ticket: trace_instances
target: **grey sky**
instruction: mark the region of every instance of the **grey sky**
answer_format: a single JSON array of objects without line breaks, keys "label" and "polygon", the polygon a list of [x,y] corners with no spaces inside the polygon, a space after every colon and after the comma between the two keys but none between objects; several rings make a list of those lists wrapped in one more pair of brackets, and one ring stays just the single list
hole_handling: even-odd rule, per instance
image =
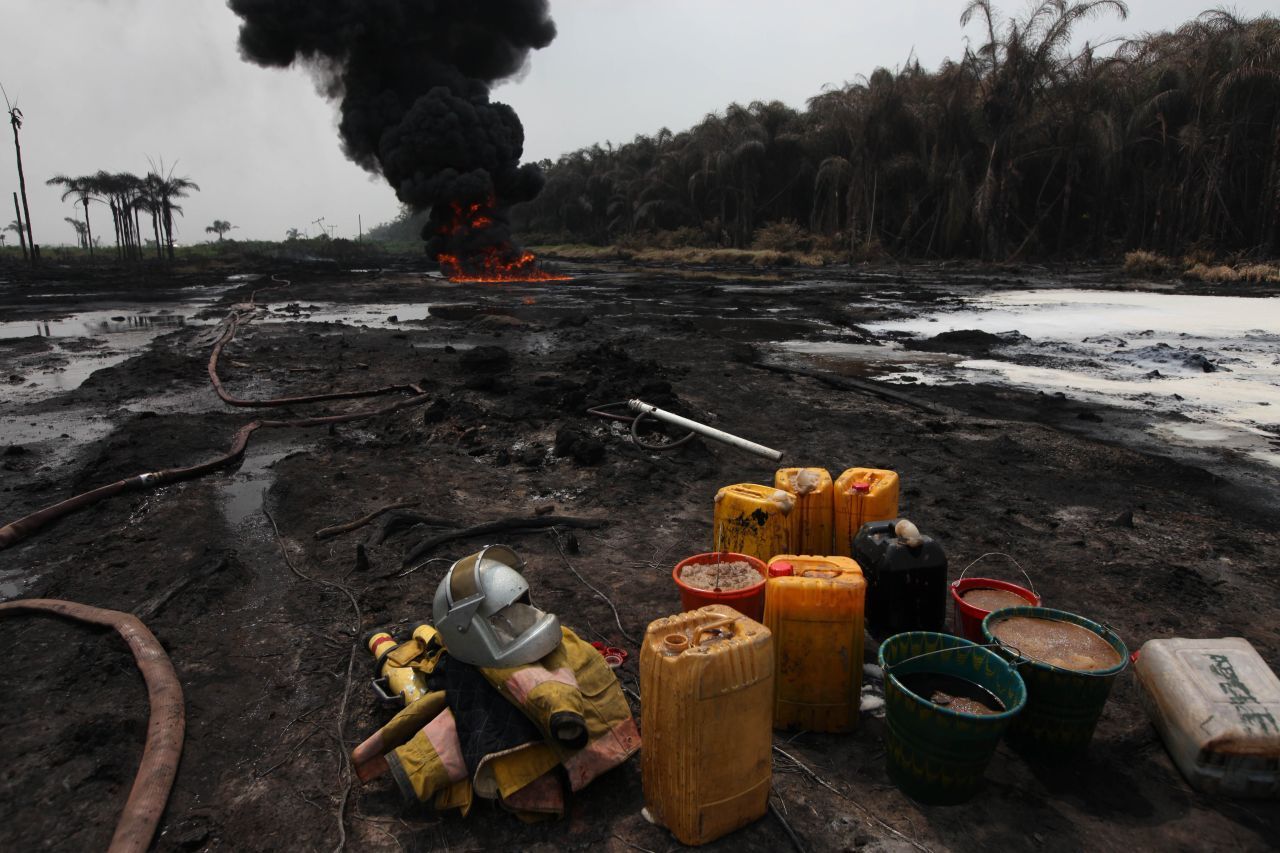
[{"label": "grey sky", "polygon": [[[177,233],[182,244],[212,239],[203,229],[217,218],[240,226],[231,237],[281,239],[290,227],[316,234],[320,216],[337,236],[355,237],[359,214],[366,228],[396,216],[398,205],[389,186],[345,160],[340,151],[333,105],[320,98],[303,70],[271,71],[241,61],[235,44],[239,21],[221,0],[6,0],[0,19],[0,80],[26,115],[21,137],[36,241],[43,245],[71,243],[74,232],[62,219],[75,213],[44,180],[58,173],[81,175],[102,169],[143,174],[160,158],[203,187],[185,202]],[[838,85],[883,66],[900,67],[913,52],[928,69],[963,52],[966,34],[978,39],[978,29],[959,27],[960,0],[550,0],[559,35],[547,49],[533,52],[524,75],[496,87],[493,98],[513,105],[526,128],[525,160],[548,159],[595,142],[623,142],[666,126],[677,132],[733,102],[777,99],[796,107],[828,85]],[[1080,28],[1080,41],[1170,28],[1217,4],[1210,0],[1131,0],[1128,21],[1105,16]],[[0,222],[9,223],[17,180],[8,125],[0,147]],[[1230,6],[1249,17],[1274,10],[1274,0],[1243,0]],[[107,245],[110,220],[104,207],[92,206],[91,215]],[[998,3],[1007,12],[1022,12],[1026,0]]]}]

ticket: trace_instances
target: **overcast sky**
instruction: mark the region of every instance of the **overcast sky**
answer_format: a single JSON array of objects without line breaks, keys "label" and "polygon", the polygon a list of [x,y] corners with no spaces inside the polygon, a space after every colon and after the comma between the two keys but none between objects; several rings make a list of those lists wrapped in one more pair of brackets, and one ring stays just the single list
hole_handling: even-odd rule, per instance
[{"label": "overcast sky", "polygon": [[[64,219],[75,212],[45,180],[58,173],[81,175],[102,169],[143,174],[160,159],[200,185],[177,224],[180,243],[195,243],[214,238],[203,229],[218,218],[239,226],[230,237],[281,239],[289,227],[318,234],[320,217],[336,236],[356,237],[359,216],[365,228],[395,217],[398,207],[391,188],[342,157],[332,105],[319,96],[303,70],[267,70],[240,60],[236,44],[238,20],[222,0],[5,0],[0,20],[0,81],[25,115],[21,138],[35,238],[42,245],[72,243],[75,235]],[[522,77],[498,85],[493,98],[513,105],[525,125],[525,160],[552,158],[595,142],[623,142],[664,127],[679,131],[731,103],[778,99],[799,109],[814,94],[882,67],[901,67],[913,51],[927,69],[963,52],[966,34],[980,38],[976,24],[963,31],[958,23],[964,0],[550,0],[559,35],[549,47],[532,53]],[[1172,28],[1217,3],[1211,0],[1131,0],[1128,21],[1108,17],[1090,22],[1079,30],[1080,41]],[[12,193],[18,187],[8,126],[0,142],[0,223],[12,221]],[[1275,10],[1274,0],[1241,0],[1230,7],[1248,16]],[[109,215],[96,204],[90,210],[104,243],[109,243]],[[1025,0],[1007,0],[1001,8],[1021,13]]]}]

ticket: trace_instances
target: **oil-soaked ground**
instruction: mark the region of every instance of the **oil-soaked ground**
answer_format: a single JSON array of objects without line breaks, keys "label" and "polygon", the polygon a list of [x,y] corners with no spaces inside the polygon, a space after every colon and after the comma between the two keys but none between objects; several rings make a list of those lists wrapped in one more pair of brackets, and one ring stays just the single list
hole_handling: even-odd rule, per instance
[{"label": "oil-soaked ground", "polygon": [[[347,597],[291,573],[261,512],[265,500],[300,571],[354,588],[364,613],[358,632],[389,625],[405,629],[427,617],[442,561],[400,578],[402,556],[430,530],[401,528],[375,546],[380,524],[322,541],[313,532],[399,500],[417,501],[416,512],[465,525],[538,512],[606,520],[600,529],[504,536],[526,558],[537,601],[585,636],[629,648],[622,683],[638,692],[638,649],[566,563],[612,597],[629,637],[678,608],[671,564],[709,546],[712,497],[721,484],[772,481],[771,464],[702,440],[666,455],[636,448],[622,427],[587,415],[587,406],[638,397],[787,452],[788,465],[892,467],[903,476],[902,512],[947,547],[954,577],[984,551],[1008,552],[1030,571],[1047,604],[1109,622],[1134,649],[1150,637],[1245,636],[1273,666],[1280,662],[1275,470],[1242,455],[1165,448],[1144,438],[1142,413],[986,385],[889,386],[896,395],[753,367],[755,362],[829,368],[782,341],[821,340],[837,328],[876,344],[868,325],[958,303],[966,287],[1021,287],[1020,273],[841,271],[795,275],[580,269],[574,282],[500,287],[450,284],[414,271],[326,272],[297,267],[253,270],[292,280],[286,288],[198,275],[137,285],[124,273],[0,283],[4,321],[56,320],[59,312],[187,305],[194,285],[218,300],[106,366],[61,388],[28,386],[52,359],[104,344],[101,335],[0,340],[5,375],[18,377],[0,405],[0,522],[131,474],[199,462],[224,452],[235,430],[260,413],[221,406],[204,370],[218,321],[256,288],[268,312],[241,330],[222,358],[221,377],[233,394],[254,399],[415,382],[432,395],[427,405],[336,428],[259,431],[239,469],[116,498],[76,513],[0,554],[0,596],[58,597],[141,614],[170,653],[185,690],[188,726],[182,765],[155,843],[158,851],[332,849],[345,790],[342,753],[388,718],[367,689],[368,654],[359,648],[346,718],[338,719],[355,632]],[[783,759],[775,763],[775,802],[809,850],[1273,849],[1280,845],[1280,817],[1272,805],[1199,796],[1182,781],[1138,704],[1138,688],[1128,672],[1119,679],[1089,754],[1073,767],[1034,767],[1002,745],[979,797],[963,807],[921,807],[900,794],[884,774],[884,720],[869,711],[854,735],[780,735],[777,743],[825,780],[828,789]],[[1,850],[103,848],[131,783],[146,729],[146,694],[127,649],[111,634],[47,618],[0,619]],[[344,809],[349,849],[670,850],[673,838],[643,821],[639,761],[633,760],[575,796],[565,820],[530,827],[482,803],[466,818],[404,807],[390,781],[353,789]],[[769,816],[707,849],[774,851],[792,844],[778,821]],[[356,401],[298,407],[269,417],[308,417],[377,404]],[[461,557],[485,540],[443,545],[430,556]],[[1061,276],[1057,286],[1103,285],[1096,275]],[[355,559],[366,541],[367,569]]]}]

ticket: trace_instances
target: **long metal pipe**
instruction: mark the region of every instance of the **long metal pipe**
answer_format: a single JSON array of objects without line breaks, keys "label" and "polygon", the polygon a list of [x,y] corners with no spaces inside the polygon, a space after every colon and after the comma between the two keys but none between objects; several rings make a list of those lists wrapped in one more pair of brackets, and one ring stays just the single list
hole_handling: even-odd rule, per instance
[{"label": "long metal pipe", "polygon": [[638,399],[628,400],[628,406],[634,413],[650,415],[662,421],[691,431],[711,439],[777,462],[783,458],[783,452],[750,441],[734,435],[661,409]]}]

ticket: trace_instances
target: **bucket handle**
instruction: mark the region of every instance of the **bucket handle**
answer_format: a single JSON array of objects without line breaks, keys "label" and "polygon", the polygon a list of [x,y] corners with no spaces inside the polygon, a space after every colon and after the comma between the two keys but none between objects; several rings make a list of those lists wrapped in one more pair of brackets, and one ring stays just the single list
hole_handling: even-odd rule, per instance
[{"label": "bucket handle", "polygon": [[1001,552],[987,552],[974,559],[961,573],[960,579],[963,580],[968,570],[979,562],[987,557],[996,556],[1004,557],[1012,562],[1027,581],[1028,587],[1033,594],[1038,595],[1028,574],[1018,562],[1015,558],[1008,554]]},{"label": "bucket handle", "polygon": [[974,648],[982,648],[993,649],[997,647],[1013,650],[1018,657],[1018,661],[1005,661],[1015,668],[1024,664],[1029,663],[1032,659],[1024,656],[1013,646],[1005,644],[998,640],[991,643],[956,646],[935,649],[897,661],[893,664],[884,668],[885,673],[892,674],[893,669],[911,661],[936,654],[953,651],[961,651]]}]

